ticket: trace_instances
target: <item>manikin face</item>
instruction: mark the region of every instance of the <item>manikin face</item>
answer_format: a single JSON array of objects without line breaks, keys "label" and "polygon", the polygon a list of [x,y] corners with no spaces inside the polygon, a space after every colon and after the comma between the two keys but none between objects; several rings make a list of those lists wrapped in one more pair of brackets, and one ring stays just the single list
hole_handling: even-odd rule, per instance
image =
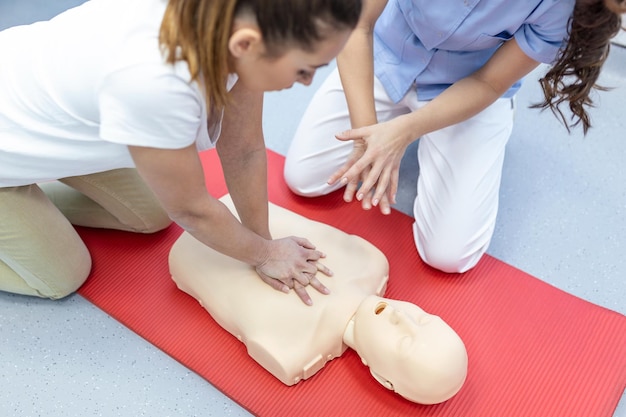
[{"label": "manikin face", "polygon": [[248,88],[253,91],[275,91],[290,88],[296,83],[300,83],[304,85],[310,85],[317,69],[326,65],[336,57],[344,46],[351,32],[347,30],[337,32],[315,45],[314,51],[307,51],[297,48],[291,48],[278,57],[268,57],[261,39],[255,44],[253,40],[247,53],[233,57],[233,67],[240,81]]},{"label": "manikin face", "polygon": [[389,389],[412,401],[423,404],[433,404],[443,402],[456,394],[464,383],[467,371],[467,354],[462,340],[441,318],[427,313],[412,303],[371,296],[361,303],[354,317],[354,337],[355,349],[376,379]]}]

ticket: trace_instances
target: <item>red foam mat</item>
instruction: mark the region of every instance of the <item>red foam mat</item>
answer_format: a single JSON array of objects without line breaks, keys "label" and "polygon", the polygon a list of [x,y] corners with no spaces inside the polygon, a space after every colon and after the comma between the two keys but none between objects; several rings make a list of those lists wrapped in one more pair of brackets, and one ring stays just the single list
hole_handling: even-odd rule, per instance
[{"label": "red foam mat", "polygon": [[[327,364],[317,375],[292,387],[286,387],[249,358],[242,344],[216,324],[197,302],[177,289],[168,272],[167,257],[169,249],[182,230],[174,225],[158,234],[148,235],[78,228],[93,256],[93,272],[79,293],[134,331],[210,382],[232,399],[258,416],[536,416],[596,417],[612,415],[626,386],[626,317],[568,294],[489,256],[485,256],[476,268],[461,276],[446,275],[424,265],[415,252],[411,229],[412,218],[396,211],[385,217],[374,210],[365,213],[357,204],[344,204],[339,193],[316,199],[305,199],[290,194],[282,180],[283,157],[269,151],[270,201],[306,216],[368,239],[383,251],[390,261],[390,279],[386,297],[411,301],[428,311],[441,316],[459,333],[466,345],[469,357],[468,379],[459,394],[443,404],[424,406],[406,401],[376,383],[353,351]],[[218,159],[213,150],[202,154],[208,189],[218,198],[226,193]]]}]

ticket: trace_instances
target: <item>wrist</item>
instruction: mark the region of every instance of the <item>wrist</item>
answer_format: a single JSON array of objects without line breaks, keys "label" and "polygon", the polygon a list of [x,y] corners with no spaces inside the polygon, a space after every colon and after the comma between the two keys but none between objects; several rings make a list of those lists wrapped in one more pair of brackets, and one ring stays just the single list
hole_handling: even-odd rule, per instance
[{"label": "wrist", "polygon": [[262,243],[259,247],[260,249],[255,256],[255,260],[251,265],[256,268],[261,268],[269,262],[271,250],[270,249],[271,239],[267,239],[261,238]]},{"label": "wrist", "polygon": [[398,124],[399,131],[402,132],[400,138],[404,145],[409,146],[413,142],[417,140],[426,133],[421,128],[422,124],[420,121],[420,116],[415,110],[414,112],[399,116],[395,120]]}]

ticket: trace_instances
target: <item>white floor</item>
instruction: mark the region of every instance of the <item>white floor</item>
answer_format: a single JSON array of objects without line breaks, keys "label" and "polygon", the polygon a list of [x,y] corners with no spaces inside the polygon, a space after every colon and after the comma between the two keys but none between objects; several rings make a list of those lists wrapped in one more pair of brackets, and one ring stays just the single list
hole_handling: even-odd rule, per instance
[{"label": "white floor", "polygon": [[[614,90],[597,95],[597,108],[592,111],[594,127],[586,138],[578,130],[569,135],[550,113],[528,109],[526,105],[541,99],[536,79],[541,70],[529,76],[518,97],[517,124],[510,142],[504,170],[498,226],[488,253],[572,294],[626,315],[626,125],[623,111],[626,99],[626,49],[615,45],[600,82]],[[251,415],[196,375],[123,326],[78,295],[54,302],[0,293],[0,416],[246,416]],[[316,86],[327,71],[319,74],[312,88],[296,87],[290,91],[268,94],[265,124],[268,147],[284,155],[299,118]],[[0,28],[47,18],[84,0],[0,0]],[[413,146],[402,164],[402,181],[397,208],[410,214],[417,168]],[[615,417],[626,417],[626,401],[623,397]]]}]

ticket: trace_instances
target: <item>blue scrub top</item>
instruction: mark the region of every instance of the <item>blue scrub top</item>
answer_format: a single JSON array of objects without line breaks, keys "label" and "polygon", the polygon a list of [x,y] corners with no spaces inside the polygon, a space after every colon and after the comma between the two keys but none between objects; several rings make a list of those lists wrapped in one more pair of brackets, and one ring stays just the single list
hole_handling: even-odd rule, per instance
[{"label": "blue scrub top", "polygon": [[[397,103],[407,93],[414,83],[420,100],[431,100],[455,82],[471,74],[483,66],[503,42],[515,38],[520,47],[530,58],[543,63],[551,63],[557,58],[560,48],[565,43],[575,0],[390,0],[376,23],[374,38],[375,73],[392,99]],[[507,91],[503,97],[512,97],[521,86],[521,79]]]}]

